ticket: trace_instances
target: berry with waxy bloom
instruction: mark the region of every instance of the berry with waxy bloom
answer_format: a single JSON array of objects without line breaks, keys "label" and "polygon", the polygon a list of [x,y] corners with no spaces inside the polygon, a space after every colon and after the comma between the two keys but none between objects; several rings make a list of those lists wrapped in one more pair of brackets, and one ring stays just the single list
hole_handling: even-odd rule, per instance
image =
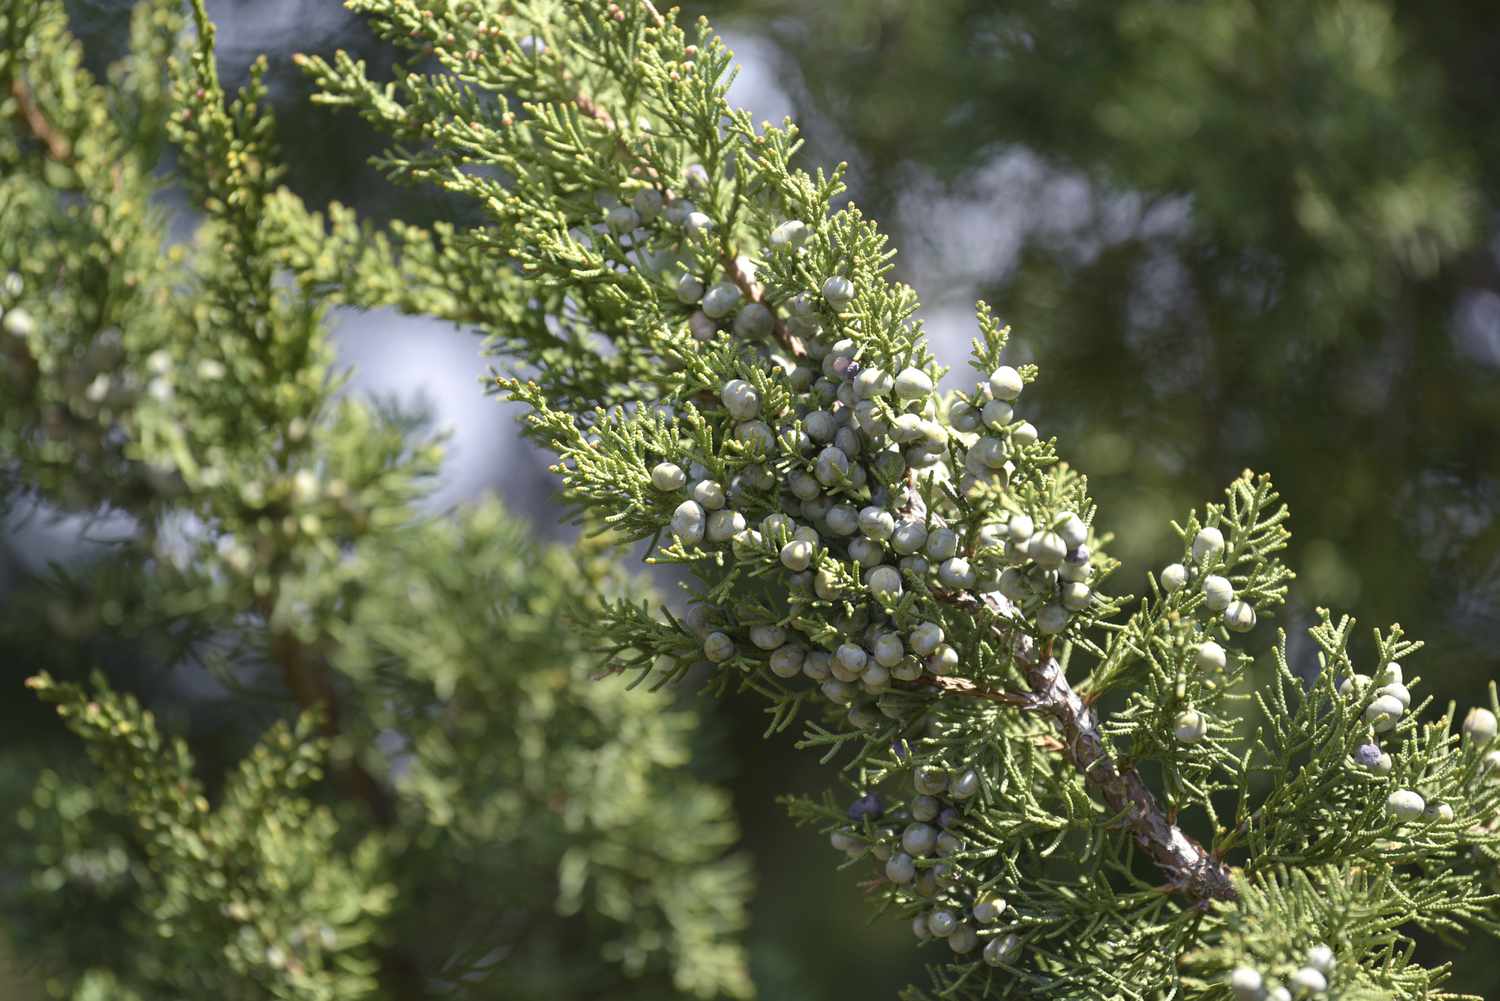
[{"label": "berry with waxy bloom", "polygon": [[1234,588],[1228,579],[1219,575],[1209,575],[1204,579],[1202,588],[1205,599],[1205,605],[1211,612],[1223,612],[1234,599]]},{"label": "berry with waxy bloom", "polygon": [[1193,541],[1191,548],[1193,558],[1196,562],[1201,563],[1224,550],[1226,543],[1222,533],[1217,527],[1205,527],[1198,532]]},{"label": "berry with waxy bloom", "polygon": [[822,296],[834,310],[841,310],[851,303],[855,295],[855,288],[853,282],[846,277],[839,275],[828,277],[822,287]]},{"label": "berry with waxy bloom", "polygon": [[653,467],[651,475],[653,485],[658,491],[669,492],[681,489],[686,483],[686,475],[682,469],[674,463],[662,462]]},{"label": "berry with waxy bloom", "polygon": [[991,373],[988,380],[989,389],[995,399],[1006,401],[1012,401],[1019,397],[1024,387],[1024,382],[1019,372],[1011,366],[1001,366]]},{"label": "berry with waxy bloom", "polygon": [[1188,573],[1186,567],[1179,563],[1172,563],[1163,569],[1159,577],[1162,588],[1168,593],[1174,593],[1182,589],[1188,583]]},{"label": "berry with waxy bloom", "polygon": [[1417,793],[1408,789],[1401,789],[1393,792],[1388,796],[1386,805],[1388,814],[1398,821],[1409,821],[1421,818],[1426,808],[1426,804],[1423,798]]},{"label": "berry with waxy bloom", "polygon": [[1497,732],[1497,720],[1495,715],[1491,710],[1479,707],[1469,710],[1462,725],[1463,734],[1475,743],[1485,743],[1493,739]]}]

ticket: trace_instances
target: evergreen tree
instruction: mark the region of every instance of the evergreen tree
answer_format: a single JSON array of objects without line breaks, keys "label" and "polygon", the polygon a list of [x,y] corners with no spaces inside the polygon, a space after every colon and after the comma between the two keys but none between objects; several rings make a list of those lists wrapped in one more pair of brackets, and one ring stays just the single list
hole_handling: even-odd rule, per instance
[{"label": "evergreen tree", "polygon": [[[801,725],[802,744],[837,766],[838,795],[790,803],[794,815],[823,829],[880,909],[911,923],[933,977],[906,997],[1442,997],[1447,968],[1418,961],[1411,936],[1500,931],[1490,885],[1500,853],[1495,707],[1433,713],[1409,667],[1420,646],[1393,625],[1359,649],[1349,618],[1325,611],[1310,632],[1317,663],[1292,664],[1285,634],[1264,635],[1288,591],[1286,512],[1268,478],[1248,473],[1174,523],[1181,556],[1151,574],[1125,574],[1086,481],[1026,417],[1039,369],[1004,361],[1008,330],[981,303],[967,390],[941,394],[912,289],[890,281],[887,240],[842,194],[841,173],[796,169],[797,129],[759,125],[726,101],[731,56],[704,24],[689,33],[649,3],[354,0],[380,36],[409,54],[385,83],[348,56],[304,60],[322,102],[353,107],[395,139],[380,165],[394,178],[468,200],[478,222],[379,231],[336,206],[320,217],[275,184],[277,156],[258,85],[225,104],[201,7],[196,45],[159,97],[124,73],[117,92],[156,112],[134,119],[13,68],[30,46],[7,48],[18,173],[29,250],[4,321],[19,338],[21,391],[62,413],[58,432],[23,407],[6,407],[19,484],[129,511],[143,528],[114,578],[142,586],[100,618],[164,629],[189,616],[223,636],[259,636],[309,713],[298,729],[272,729],[209,803],[186,759],[130,700],[35,679],[92,748],[110,784],[38,786],[38,805],[107,815],[144,859],[126,905],[137,937],[120,956],[92,949],[66,966],[150,991],[282,987],[285,996],[400,995],[492,974],[578,994],[563,944],[506,951],[492,926],[454,940],[447,895],[412,912],[414,886],[389,880],[388,862],[470,893],[472,844],[520,854],[548,792],[575,779],[614,803],[596,820],[589,797],[561,817],[563,909],[587,908],[627,970],[665,952],[681,988],[703,994],[742,988],[725,934],[738,923],[722,803],[662,789],[663,806],[633,802],[621,777],[581,775],[578,760],[531,762],[526,734],[494,767],[470,762],[496,747],[495,719],[544,698],[542,675],[513,678],[483,659],[497,637],[662,689],[696,672],[716,691],[750,690],[768,703],[770,733]],[[484,329],[506,369],[495,388],[530,408],[529,433],[556,451],[564,495],[584,522],[686,574],[690,601],[680,617],[594,572],[535,566],[492,511],[461,525],[412,526],[410,435],[387,415],[330,401],[319,314],[328,302],[397,306]],[[114,227],[125,142],[109,138],[116,120],[165,122],[208,223],[192,265],[138,248]],[[661,710],[583,688],[567,732],[620,740]],[[300,794],[323,755],[313,724],[374,829],[338,825]],[[107,399],[120,361],[72,375],[109,322],[151,381],[121,405]],[[43,811],[27,815],[43,858],[76,859],[102,840]],[[54,9],[35,36],[51,82],[80,79]],[[164,500],[191,518],[199,559],[178,565],[161,553]],[[262,860],[245,903],[252,927],[228,941],[245,851],[219,854],[231,832]],[[311,843],[349,839],[339,865],[309,866]],[[170,7],[143,13],[143,37],[172,38]],[[659,751],[628,750],[635,766],[676,761],[649,725]],[[39,241],[57,216],[95,228]],[[134,76],[148,79],[159,60],[142,41]],[[586,608],[569,648],[557,616]],[[202,949],[178,948],[176,922],[204,937]],[[289,915],[320,917],[293,942]],[[110,463],[78,468],[88,442]],[[314,965],[351,941],[347,964]]]}]

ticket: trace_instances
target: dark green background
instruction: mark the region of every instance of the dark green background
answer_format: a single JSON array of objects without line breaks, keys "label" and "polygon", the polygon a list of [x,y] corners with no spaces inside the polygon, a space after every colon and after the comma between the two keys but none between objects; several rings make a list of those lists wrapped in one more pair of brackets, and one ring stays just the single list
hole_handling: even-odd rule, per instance
[{"label": "dark green background", "polygon": [[[1476,702],[1500,667],[1500,236],[1495,225],[1500,179],[1500,6],[1485,3],[1053,2],[753,0],[692,5],[727,33],[751,65],[737,95],[761,115],[793,110],[809,137],[809,165],[849,160],[851,195],[896,237],[898,276],[918,286],[942,360],[962,365],[973,298],[984,296],[1015,329],[1019,354],[1043,367],[1024,410],[1090,478],[1130,587],[1175,549],[1168,524],[1247,467],[1273,473],[1293,511],[1291,563],[1301,574],[1280,624],[1298,630],[1318,604],[1351,610],[1368,626],[1399,621],[1430,646],[1410,667],[1439,701]],[[763,743],[759,705],[746,700],[714,710],[734,749],[723,773],[732,784],[761,880],[751,940],[758,983],[767,999],[885,997],[920,972],[906,930],[889,921],[868,927],[855,881],[814,834],[793,829],[773,800],[780,793],[823,786],[787,738]],[[306,106],[290,52],[349,47],[378,66],[387,58],[355,22],[327,2],[215,3],[230,78],[258,51],[268,51],[294,185],[311,201],[344,200],[371,214],[426,219],[462,210],[428,193],[393,192],[362,162],[379,144],[350,116]],[[414,389],[381,376],[415,355],[445,357],[449,377],[427,388],[440,412],[464,420],[449,495],[491,487],[553,534],[542,458],[515,444],[508,412],[453,409],[482,368],[456,336],[378,318],[345,317],[340,332],[346,358],[373,374],[366,386]],[[78,25],[100,60],[122,36],[122,3],[77,3]],[[1430,942],[1430,956],[1459,963],[1454,987],[1489,994],[1500,982],[1483,949],[1465,953]],[[2,739],[38,743],[39,719],[17,693],[0,701]],[[26,572],[20,548],[59,544],[30,530],[6,546],[8,576]],[[1311,652],[1295,632],[1292,647],[1304,666]],[[25,650],[5,657],[24,675]]]}]

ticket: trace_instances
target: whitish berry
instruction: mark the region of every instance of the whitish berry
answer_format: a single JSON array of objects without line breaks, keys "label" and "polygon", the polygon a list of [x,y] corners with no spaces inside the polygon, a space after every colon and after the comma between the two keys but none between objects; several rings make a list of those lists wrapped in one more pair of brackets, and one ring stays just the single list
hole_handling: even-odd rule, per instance
[{"label": "whitish berry", "polygon": [[1010,424],[1014,418],[1014,408],[1010,403],[1004,400],[995,399],[985,403],[981,409],[980,414],[981,422],[987,427],[993,430],[999,430]]},{"label": "whitish berry", "polygon": [[1404,681],[1402,666],[1396,662],[1390,662],[1375,676],[1374,680],[1378,685],[1398,684]]},{"label": "whitish berry", "polygon": [[1039,438],[1039,433],[1036,427],[1028,421],[1023,421],[1011,430],[1011,440],[1018,446],[1024,447],[1035,443]]},{"label": "whitish berry", "polygon": [[941,831],[937,837],[936,846],[936,854],[941,857],[950,857],[963,851],[965,846],[964,840],[957,835],[947,831]]},{"label": "whitish berry", "polygon": [[1267,995],[1268,1001],[1292,1001],[1291,993],[1285,986],[1277,986],[1269,991]]},{"label": "whitish berry", "polygon": [[1261,1001],[1265,996],[1264,981],[1262,975],[1255,969],[1243,966],[1235,969],[1230,976],[1229,983],[1232,991],[1240,1001]]},{"label": "whitish berry", "polygon": [[1231,602],[1225,610],[1223,617],[1225,626],[1231,631],[1242,633],[1247,632],[1255,627],[1257,620],[1257,615],[1253,606],[1246,601],[1237,599]]},{"label": "whitish berry", "polygon": [[1044,569],[1056,569],[1062,564],[1067,552],[1067,546],[1057,532],[1047,531],[1034,536],[1030,540],[1027,551],[1031,559]]},{"label": "whitish berry", "polygon": [[978,773],[972,769],[967,769],[952,779],[950,783],[950,795],[955,800],[962,801],[970,799],[979,792],[981,783]]},{"label": "whitish berry", "polygon": [[1495,737],[1497,732],[1497,720],[1495,714],[1487,709],[1477,707],[1470,710],[1463,723],[1462,729],[1465,736],[1476,743],[1486,743]]},{"label": "whitish berry", "polygon": [[708,517],[706,530],[708,540],[716,542],[723,542],[728,541],[746,528],[746,522],[741,512],[726,509],[712,512]]},{"label": "whitish berry", "polygon": [[841,310],[851,303],[855,295],[855,288],[852,282],[847,277],[836,275],[828,278],[822,286],[822,293],[826,302],[836,310]]},{"label": "whitish berry", "polygon": [[956,649],[947,643],[939,645],[927,659],[925,665],[927,672],[936,676],[941,676],[950,674],[957,668],[959,659]]},{"label": "whitish berry", "polygon": [[930,824],[919,822],[910,825],[902,832],[901,841],[903,850],[914,856],[923,856],[930,855],[935,848],[938,830]]},{"label": "whitish berry", "polygon": [[547,51],[547,46],[543,40],[530,34],[519,39],[517,43],[522,54],[530,59],[539,56]]},{"label": "whitish berry", "polygon": [[1021,940],[1016,934],[1010,933],[991,939],[984,947],[982,957],[987,964],[993,966],[1001,966],[1013,960],[1019,952],[1021,947]]},{"label": "whitish berry", "polygon": [[671,520],[671,531],[685,544],[692,545],[701,542],[704,536],[706,517],[703,507],[694,500],[683,501],[675,510]]},{"label": "whitish berry", "polygon": [[1227,578],[1217,575],[1209,575],[1203,580],[1202,590],[1205,597],[1205,604],[1210,611],[1221,612],[1225,610],[1234,598],[1234,589],[1231,583]]},{"label": "whitish berry", "polygon": [[773,247],[781,248],[785,247],[796,248],[801,246],[809,237],[810,231],[805,223],[800,220],[793,219],[783,222],[773,229],[770,235],[770,242]]},{"label": "whitish berry", "polygon": [[938,571],[939,583],[946,588],[954,590],[969,588],[975,583],[975,573],[971,568],[968,560],[961,557],[954,557],[943,561],[939,566]]},{"label": "whitish berry", "polygon": [[1025,574],[1019,570],[1012,568],[1003,571],[998,582],[1000,591],[1005,597],[1013,602],[1019,602],[1025,599],[1029,591],[1029,586]]},{"label": "whitish berry", "polygon": [[1364,674],[1354,673],[1340,682],[1338,690],[1341,695],[1349,696],[1358,694],[1371,683],[1370,677]]},{"label": "whitish berry", "polygon": [[828,679],[821,684],[820,689],[826,698],[839,705],[848,705],[853,701],[857,690],[853,685],[836,679]]},{"label": "whitish berry", "polygon": [[859,529],[868,538],[875,540],[883,541],[890,538],[895,528],[895,520],[893,515],[888,511],[878,506],[868,506],[859,511]]},{"label": "whitish berry", "polygon": [[717,510],[723,507],[726,501],[726,496],[722,485],[716,481],[704,479],[696,483],[692,490],[692,499],[705,509],[710,511]]},{"label": "whitish berry", "polygon": [[885,876],[892,882],[899,884],[906,884],[916,880],[917,870],[912,856],[904,852],[899,852],[892,855],[885,865]]},{"label": "whitish berry", "polygon": [[825,514],[825,522],[830,533],[840,537],[846,537],[854,534],[858,528],[858,516],[852,505],[846,504],[839,504],[831,507]]},{"label": "whitish berry", "polygon": [[923,622],[913,629],[910,635],[911,648],[914,653],[920,656],[927,656],[932,654],[944,640],[944,633],[941,627],[937,623],[929,622]]},{"label": "whitish berry", "polygon": [[920,551],[925,544],[928,535],[926,527],[921,521],[907,520],[897,524],[892,534],[891,541],[892,548],[898,553],[905,555],[911,555]]},{"label": "whitish berry", "polygon": [[35,323],[28,311],[20,307],[16,307],[4,313],[3,324],[6,333],[18,337],[29,337],[35,328]]},{"label": "whitish berry", "polygon": [[704,237],[713,230],[715,224],[711,217],[701,211],[694,211],[687,214],[684,225],[689,234],[696,238]]},{"label": "whitish berry", "polygon": [[1389,695],[1379,695],[1365,708],[1364,718],[1378,734],[1393,730],[1406,710],[1399,700]]},{"label": "whitish berry", "polygon": [[1199,531],[1192,542],[1191,551],[1195,561],[1201,563],[1223,551],[1225,547],[1225,540],[1221,531],[1214,527],[1206,527]]},{"label": "whitish berry", "polygon": [[1015,400],[1021,393],[1024,387],[1024,383],[1019,372],[1011,366],[1001,366],[992,372],[989,378],[988,383],[991,392],[995,399],[1006,401]]},{"label": "whitish berry", "polygon": [[686,482],[686,475],[682,469],[674,463],[663,462],[656,465],[652,470],[651,476],[653,485],[658,491],[669,492],[680,489]]},{"label": "whitish berry", "polygon": [[920,793],[933,796],[939,795],[947,789],[948,775],[943,769],[930,766],[922,766],[915,771],[913,779],[916,790]]},{"label": "whitish berry", "polygon": [[931,939],[932,935],[928,927],[927,920],[927,915],[923,913],[919,913],[912,920],[912,927],[913,933],[919,941],[927,941]]},{"label": "whitish berry", "polygon": [[729,282],[719,282],[709,288],[702,298],[702,312],[712,319],[720,319],[729,315],[740,304],[741,292],[737,286]]},{"label": "whitish berry", "polygon": [[825,652],[816,650],[808,653],[803,659],[802,668],[803,675],[814,681],[821,682],[829,680],[831,673],[831,656]]},{"label": "whitish berry", "polygon": [[1054,522],[1054,529],[1062,538],[1070,551],[1082,546],[1087,540],[1087,526],[1074,512],[1062,512]]},{"label": "whitish berry", "polygon": [[767,307],[757,302],[751,302],[740,309],[735,318],[733,328],[736,334],[749,338],[764,336],[774,328],[774,317]]},{"label": "whitish berry", "polygon": [[711,341],[717,333],[716,323],[701,310],[697,310],[689,318],[689,325],[691,333],[694,339],[701,342]]},{"label": "whitish berry", "polygon": [[929,913],[928,918],[929,931],[936,937],[941,937],[945,938],[958,929],[959,919],[955,912],[946,908],[940,908]]},{"label": "whitish berry", "polygon": [[923,399],[931,395],[934,387],[931,377],[920,369],[910,367],[903,370],[896,376],[893,386],[894,392],[898,399],[906,402]]},{"label": "whitish berry", "polygon": [[938,527],[931,530],[924,546],[924,552],[931,560],[940,561],[955,556],[957,552],[959,539],[957,533],[945,527]]},{"label": "whitish berry", "polygon": [[1193,709],[1187,709],[1180,713],[1174,721],[1173,733],[1178,742],[1185,744],[1195,744],[1203,740],[1207,732],[1207,720],[1203,714]]},{"label": "whitish berry", "polygon": [[1032,519],[1024,514],[1017,514],[1010,518],[1007,526],[1011,539],[1017,543],[1027,543],[1034,531],[1034,524]]},{"label": "whitish berry", "polygon": [[794,678],[801,673],[806,653],[802,647],[792,644],[778,646],[772,654],[769,660],[769,666],[772,673],[781,678],[786,679]]},{"label": "whitish berry", "polygon": [[1316,944],[1309,949],[1307,956],[1307,965],[1325,975],[1331,975],[1335,967],[1335,958],[1331,948],[1323,944]]},{"label": "whitish berry", "polygon": [[1074,612],[1082,611],[1088,607],[1092,592],[1087,584],[1077,581],[1064,583],[1061,588],[1061,604],[1068,610]]},{"label": "whitish berry", "polygon": [[641,220],[648,222],[655,218],[662,208],[663,198],[661,192],[653,188],[640,189],[633,195],[631,204]]},{"label": "whitish berry", "polygon": [[1186,568],[1181,563],[1172,563],[1165,567],[1160,574],[1160,582],[1164,590],[1168,593],[1174,593],[1180,590],[1187,584],[1188,576]]},{"label": "whitish berry", "polygon": [[1309,966],[1301,968],[1292,974],[1288,980],[1289,987],[1298,994],[1315,994],[1325,992],[1328,986],[1327,980],[1323,973]]},{"label": "whitish berry", "polygon": [[1050,603],[1043,606],[1037,613],[1036,618],[1038,630],[1045,635],[1053,635],[1063,632],[1067,627],[1070,617],[1070,612],[1060,604]]},{"label": "whitish berry", "polygon": [[721,663],[730,659],[735,653],[735,646],[733,640],[723,632],[716,631],[709,634],[705,639],[703,645],[704,656],[712,662]]},{"label": "whitish berry", "polygon": [[903,590],[901,575],[894,567],[884,565],[873,568],[867,576],[866,585],[871,595],[881,602],[888,603],[899,599]]},{"label": "whitish berry", "polygon": [[1409,821],[1414,820],[1422,816],[1426,807],[1424,799],[1417,793],[1411,790],[1403,789],[1392,792],[1387,799],[1387,812],[1390,816],[1398,821]]},{"label": "whitish berry", "polygon": [[785,629],[774,625],[762,624],[754,626],[750,629],[750,634],[751,643],[759,649],[769,651],[779,648],[786,642],[787,635]]},{"label": "whitish berry", "polygon": [[1006,900],[1000,896],[990,895],[979,898],[973,906],[973,913],[975,920],[984,925],[992,924],[999,920],[1007,906]]},{"label": "whitish berry", "polygon": [[783,566],[795,572],[799,572],[807,569],[811,563],[815,548],[813,543],[802,540],[794,540],[784,545],[780,551],[780,560]]},{"label": "whitish berry", "polygon": [[962,924],[946,938],[950,949],[956,954],[964,954],[972,951],[978,946],[978,939],[976,931],[970,925]]},{"label": "whitish berry", "polygon": [[1196,652],[1196,665],[1200,670],[1209,671],[1223,671],[1227,665],[1227,651],[1218,643],[1210,640],[1199,645]]},{"label": "whitish berry", "polygon": [[758,392],[744,379],[733,379],[725,384],[721,392],[721,400],[732,417],[739,421],[749,420],[759,414],[760,402]]},{"label": "whitish berry", "polygon": [[864,537],[859,537],[850,541],[848,548],[850,557],[863,567],[868,568],[873,567],[883,562],[884,554],[884,549],[879,543]]},{"label": "whitish berry", "polygon": [[905,556],[899,560],[899,567],[904,572],[919,577],[925,576],[930,569],[930,565],[925,558],[918,556]]},{"label": "whitish berry", "polygon": [[1446,803],[1433,803],[1427,805],[1424,810],[1424,818],[1429,821],[1452,822],[1456,816],[1452,807]]},{"label": "whitish berry", "polygon": [[870,400],[876,397],[884,396],[891,392],[894,385],[894,378],[888,373],[878,367],[868,366],[861,369],[855,378],[856,395],[863,400]]},{"label": "whitish berry", "polygon": [[819,453],[815,466],[815,475],[818,481],[826,486],[836,485],[845,481],[849,477],[850,465],[848,456],[839,448],[832,446],[827,446]]},{"label": "whitish berry", "polygon": [[1397,699],[1405,710],[1409,710],[1412,701],[1410,692],[1403,684],[1393,683],[1381,687],[1378,691],[1377,695],[1389,695]]}]

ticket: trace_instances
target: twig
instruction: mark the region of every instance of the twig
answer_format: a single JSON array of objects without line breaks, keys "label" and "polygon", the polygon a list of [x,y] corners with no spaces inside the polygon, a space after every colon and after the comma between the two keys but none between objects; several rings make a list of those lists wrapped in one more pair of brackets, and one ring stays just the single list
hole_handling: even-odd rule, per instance
[{"label": "twig", "polygon": [[17,104],[17,115],[34,137],[46,146],[49,157],[58,162],[67,163],[71,156],[71,147],[67,139],[55,130],[37,105],[30,89],[18,75],[11,79],[10,92]]}]

